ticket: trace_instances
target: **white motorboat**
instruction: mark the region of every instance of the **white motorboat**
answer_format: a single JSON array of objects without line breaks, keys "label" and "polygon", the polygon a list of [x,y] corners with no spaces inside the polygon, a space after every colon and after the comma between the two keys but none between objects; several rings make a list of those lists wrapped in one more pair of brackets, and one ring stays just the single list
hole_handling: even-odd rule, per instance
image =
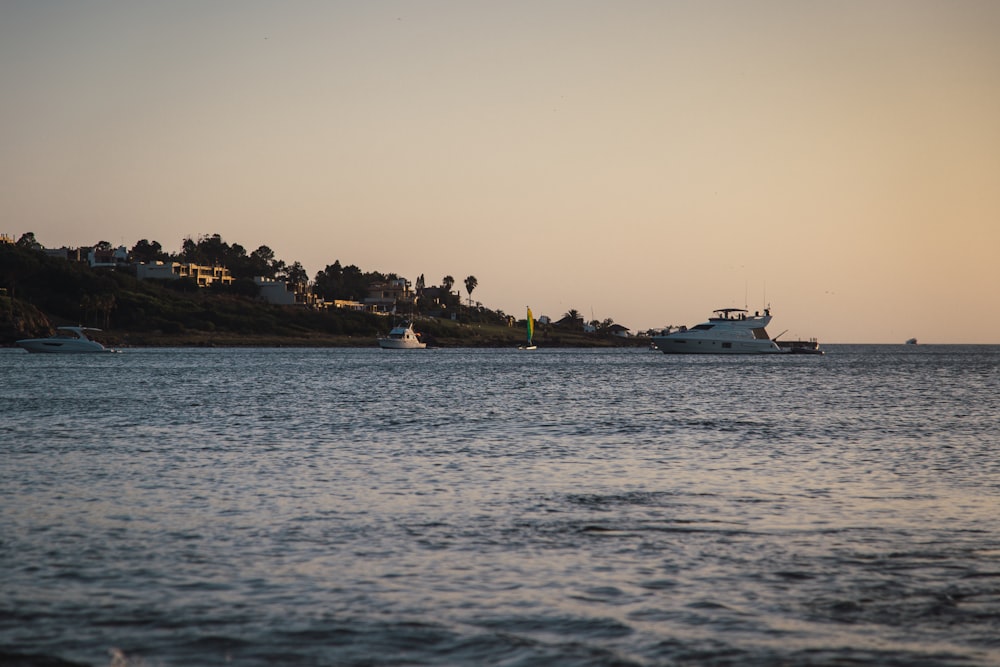
[{"label": "white motorboat", "polygon": [[713,311],[715,315],[706,322],[697,325],[689,329],[684,327],[677,331],[652,338],[657,348],[666,354],[780,354],[785,352],[768,334],[765,327],[769,324],[772,318],[769,309],[765,309],[763,314],[756,312],[751,316],[746,309],[726,308]]},{"label": "white motorboat", "polygon": [[412,323],[404,323],[393,328],[386,337],[380,337],[377,339],[381,348],[386,349],[421,349],[426,348],[426,343],[421,341],[418,334],[414,332]]},{"label": "white motorboat", "polygon": [[100,331],[100,329],[76,326],[62,326],[57,328],[57,334],[49,338],[25,339],[16,341],[17,345],[32,353],[81,353],[114,352],[117,350],[107,348],[100,343],[88,337],[86,331]]}]

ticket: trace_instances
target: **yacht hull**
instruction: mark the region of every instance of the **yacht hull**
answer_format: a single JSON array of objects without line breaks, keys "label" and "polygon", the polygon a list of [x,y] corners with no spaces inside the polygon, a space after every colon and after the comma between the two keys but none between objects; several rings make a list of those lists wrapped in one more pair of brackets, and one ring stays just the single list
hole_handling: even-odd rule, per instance
[{"label": "yacht hull", "polygon": [[702,339],[693,339],[671,336],[655,337],[654,342],[659,350],[666,354],[738,354],[742,355],[751,354],[781,354],[785,352],[770,340],[740,341],[733,341]]},{"label": "yacht hull", "polygon": [[46,339],[16,340],[17,345],[31,353],[103,353],[112,351],[96,343],[91,344],[71,342],[67,343]]},{"label": "yacht hull", "polygon": [[425,349],[427,344],[417,341],[407,341],[382,338],[377,341],[382,349]]}]

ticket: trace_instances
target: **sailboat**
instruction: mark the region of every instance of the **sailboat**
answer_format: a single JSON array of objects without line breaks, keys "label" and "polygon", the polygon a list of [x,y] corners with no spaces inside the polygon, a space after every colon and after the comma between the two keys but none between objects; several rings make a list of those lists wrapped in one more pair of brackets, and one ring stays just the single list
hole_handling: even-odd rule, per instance
[{"label": "sailboat", "polygon": [[524,350],[533,350],[537,349],[537,346],[533,344],[534,322],[530,307],[527,307],[526,324],[527,341],[525,345],[520,345],[517,349]]}]

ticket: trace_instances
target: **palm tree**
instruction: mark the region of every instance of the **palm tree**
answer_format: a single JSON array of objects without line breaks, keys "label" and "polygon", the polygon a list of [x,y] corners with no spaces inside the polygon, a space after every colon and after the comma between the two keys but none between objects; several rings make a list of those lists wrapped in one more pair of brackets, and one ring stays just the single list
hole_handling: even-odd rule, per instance
[{"label": "palm tree", "polygon": [[446,275],[442,280],[442,286],[445,291],[450,292],[456,280],[450,275]]},{"label": "palm tree", "polygon": [[103,317],[103,326],[106,330],[110,325],[110,314],[116,305],[116,297],[112,294],[109,293],[99,296],[96,305]]},{"label": "palm tree", "polygon": [[570,309],[564,316],[567,325],[572,329],[583,329],[583,316],[575,309]]},{"label": "palm tree", "polygon": [[476,277],[471,275],[464,280],[464,284],[466,289],[469,296],[469,302],[470,308],[472,303],[471,299],[471,295],[474,290],[478,285],[478,281]]},{"label": "palm tree", "polygon": [[90,324],[89,314],[91,311],[96,309],[96,298],[90,294],[84,294],[81,298],[81,304],[80,304],[83,314],[81,323]]}]

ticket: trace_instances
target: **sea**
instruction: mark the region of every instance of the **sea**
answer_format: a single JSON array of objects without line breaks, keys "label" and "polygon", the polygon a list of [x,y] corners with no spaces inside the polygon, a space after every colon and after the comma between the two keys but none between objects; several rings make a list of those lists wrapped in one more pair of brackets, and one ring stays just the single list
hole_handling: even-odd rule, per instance
[{"label": "sea", "polygon": [[496,665],[501,666],[805,665],[1000,666],[1000,346],[828,345],[824,356],[672,356],[641,349],[148,349],[105,355],[32,355],[15,348],[0,352],[0,666],[19,667]]}]

